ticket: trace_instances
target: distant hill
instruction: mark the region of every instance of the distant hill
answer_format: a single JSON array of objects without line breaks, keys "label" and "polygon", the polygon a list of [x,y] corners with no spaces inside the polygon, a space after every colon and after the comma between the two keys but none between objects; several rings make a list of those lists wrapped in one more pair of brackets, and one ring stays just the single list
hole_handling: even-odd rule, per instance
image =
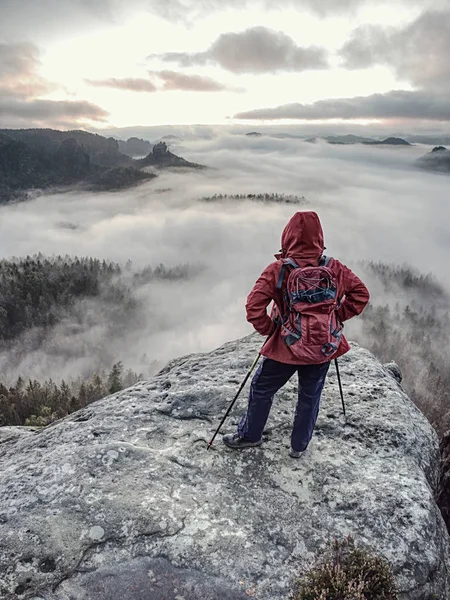
[{"label": "distant hill", "polygon": [[442,146],[436,147],[430,152],[419,158],[416,164],[421,168],[426,170],[438,172],[443,173],[450,173],[450,150]]},{"label": "distant hill", "polygon": [[363,137],[350,134],[347,135],[337,136],[315,137],[307,139],[306,141],[311,143],[315,143],[318,141],[323,140],[331,144],[344,145],[354,144],[368,142],[373,141],[369,138]]},{"label": "distant hill", "polygon": [[170,134],[162,137],[157,141],[169,141],[167,142],[181,141],[182,137],[181,139],[180,137],[175,135]]},{"label": "distant hill", "polygon": [[394,137],[390,137],[380,141],[378,140],[364,141],[361,143],[368,145],[382,145],[411,146],[412,144],[401,138]]},{"label": "distant hill", "polygon": [[131,137],[126,141],[118,140],[118,146],[121,153],[129,157],[141,157],[149,153],[152,149],[152,144],[147,140],[135,137]]},{"label": "distant hill", "polygon": [[14,140],[25,143],[29,148],[36,151],[50,159],[62,143],[69,139],[75,140],[78,144],[89,156],[91,164],[98,164],[104,166],[126,166],[132,164],[130,157],[126,156],[119,151],[119,145],[118,141],[111,137],[107,138],[97,134],[93,134],[82,130],[63,131],[48,129],[30,129],[22,130],[2,129],[0,133]]},{"label": "distant hill", "polygon": [[403,137],[412,143],[419,143],[429,145],[436,145],[434,146],[443,145],[450,145],[450,135],[423,135],[405,134],[399,137]]},{"label": "distant hill", "polygon": [[349,135],[338,136],[312,137],[305,140],[310,143],[315,143],[322,140],[328,142],[329,144],[342,145],[360,144],[371,145],[398,145],[409,146],[412,144],[401,138],[393,137],[389,137],[383,140],[376,140],[371,138],[348,134]]},{"label": "distant hill", "polygon": [[266,135],[269,137],[277,139],[305,139],[305,135],[298,135],[286,133],[271,133]]},{"label": "distant hill", "polygon": [[246,136],[251,137],[262,137],[262,134],[258,132],[254,131],[253,132],[249,132],[245,134]]},{"label": "distant hill", "polygon": [[[133,185],[156,176],[139,170],[144,166],[155,165],[159,167],[178,166],[197,168],[201,167],[169,152],[165,143],[157,144],[142,161],[132,159],[119,151],[119,144],[117,140],[82,131],[72,131],[64,132],[47,129],[33,129],[31,130],[0,130],[0,203],[26,199],[28,191],[79,185],[97,190],[114,190]],[[146,141],[137,139],[131,141],[131,145]]]},{"label": "distant hill", "polygon": [[144,158],[140,160],[136,160],[135,163],[140,167],[153,166],[161,168],[174,167],[182,167],[200,169],[206,168],[204,166],[196,163],[192,163],[170,152],[166,143],[164,142],[160,142],[155,144],[152,151]]}]

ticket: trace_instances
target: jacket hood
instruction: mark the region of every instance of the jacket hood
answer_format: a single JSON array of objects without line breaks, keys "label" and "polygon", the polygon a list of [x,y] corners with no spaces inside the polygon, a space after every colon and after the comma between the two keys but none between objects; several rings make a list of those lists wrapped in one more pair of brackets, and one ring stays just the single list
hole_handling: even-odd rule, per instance
[{"label": "jacket hood", "polygon": [[277,254],[275,258],[284,258],[291,257],[298,260],[309,260],[316,261],[322,256],[324,248],[323,230],[318,216],[315,212],[309,211],[295,213],[284,229],[281,239],[281,254]]}]

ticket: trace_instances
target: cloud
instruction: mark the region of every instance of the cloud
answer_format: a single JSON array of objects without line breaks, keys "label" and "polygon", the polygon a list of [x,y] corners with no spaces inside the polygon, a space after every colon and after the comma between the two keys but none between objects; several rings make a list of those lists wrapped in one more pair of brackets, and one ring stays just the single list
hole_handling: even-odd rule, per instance
[{"label": "cloud", "polygon": [[85,80],[91,85],[102,87],[109,87],[117,89],[138,92],[154,92],[180,90],[183,91],[208,92],[215,91],[239,91],[216,81],[213,78],[167,70],[149,71],[149,74],[152,79],[140,78],[112,78],[104,80]]},{"label": "cloud", "polygon": [[234,73],[251,73],[256,74],[281,72],[282,71],[299,72],[310,69],[319,69],[327,67],[327,54],[324,49],[316,47],[301,48],[285,33],[262,27],[254,27],[238,33],[223,33],[205,52],[195,53],[167,53],[160,55],[149,55],[149,59],[158,58],[166,62],[174,62],[182,66],[214,64]]},{"label": "cloud", "polygon": [[344,66],[350,69],[366,68],[378,64],[386,65],[394,69],[399,78],[410,80],[415,86],[440,89],[450,89],[450,83],[450,17],[450,10],[444,11],[431,11],[423,13],[414,21],[402,28],[384,28],[380,26],[367,25],[357,28],[350,39],[343,47],[340,52],[345,61]]},{"label": "cloud", "polygon": [[0,95],[3,97],[9,95],[29,97],[47,93],[55,88],[55,85],[41,77],[37,72],[40,66],[39,55],[39,51],[37,47],[29,43],[20,43],[14,44],[0,43]]},{"label": "cloud", "polygon": [[107,112],[98,106],[88,102],[82,101],[56,101],[39,99],[23,100],[15,98],[8,99],[0,98],[0,122],[6,123],[5,118],[18,118],[25,121],[42,126],[49,123],[58,124],[71,124],[81,121],[91,120],[96,121],[105,121],[108,115]]},{"label": "cloud", "polygon": [[[75,30],[86,32],[94,31],[103,24],[122,24],[127,17],[146,12],[158,15],[172,22],[183,21],[192,24],[206,15],[229,8],[238,10],[255,8],[261,10],[273,9],[274,5],[273,0],[103,0],[99,2],[82,0],[21,0],[1,0],[0,36],[5,39],[16,38],[37,40],[41,43],[58,38],[62,39]],[[331,16],[337,14],[353,14],[359,8],[370,3],[370,0],[279,0],[276,5],[279,10],[292,7],[301,11],[310,11],[322,16]],[[396,6],[419,6],[423,8],[444,5],[449,0],[391,0],[390,4]]]},{"label": "cloud", "polygon": [[225,85],[209,77],[194,75],[168,70],[167,70],[149,72],[163,82],[162,90],[177,90],[205,92],[216,91],[224,91],[232,89]]},{"label": "cloud", "polygon": [[[170,20],[174,20],[185,19],[190,21],[194,21],[206,14],[229,8],[238,9],[258,8],[263,11],[274,7],[272,0],[193,0],[189,1],[183,0],[166,0],[164,1],[154,0],[147,5],[150,10]],[[277,9],[294,7],[302,11],[309,10],[317,13],[323,16],[329,14],[344,13],[369,2],[369,0],[341,0],[337,3],[336,0],[280,0],[277,4]],[[400,3],[404,0],[392,0],[396,2]],[[420,2],[424,0],[415,0],[415,2]]]},{"label": "cloud", "polygon": [[4,127],[19,126],[52,126],[71,125],[88,121],[105,121],[108,113],[100,107],[85,101],[57,101],[39,98],[59,87],[57,85],[43,78],[39,73],[40,62],[39,58],[40,54],[39,50],[35,45],[27,43],[9,44],[0,42],[0,125]]},{"label": "cloud", "polygon": [[29,43],[13,44],[0,43],[0,78],[15,76],[18,73],[32,73],[39,67],[38,50],[34,45]]},{"label": "cloud", "polygon": [[[107,0],[89,2],[85,0],[22,0],[1,0],[0,36],[6,39],[10,37],[24,39],[34,39],[42,43],[49,39],[66,36],[75,30],[93,31],[103,23],[121,23],[127,16],[142,12],[149,12],[160,16],[172,22],[183,21],[192,23],[208,14],[227,8],[240,9],[255,6],[265,10],[272,4],[267,0]],[[302,10],[308,8],[322,14],[341,12],[355,7],[365,0],[295,0],[281,0],[277,6],[295,6]]]},{"label": "cloud", "polygon": [[88,84],[98,87],[108,87],[116,89],[138,92],[155,92],[159,90],[154,83],[148,79],[140,78],[111,78],[103,80],[86,80]]},{"label": "cloud", "polygon": [[253,119],[266,120],[289,119],[319,120],[340,119],[421,119],[435,121],[450,121],[450,105],[446,94],[439,95],[420,91],[395,90],[384,94],[375,94],[364,97],[347,98],[323,100],[310,104],[293,103],[271,108],[257,109],[239,113],[234,116],[235,119]]}]

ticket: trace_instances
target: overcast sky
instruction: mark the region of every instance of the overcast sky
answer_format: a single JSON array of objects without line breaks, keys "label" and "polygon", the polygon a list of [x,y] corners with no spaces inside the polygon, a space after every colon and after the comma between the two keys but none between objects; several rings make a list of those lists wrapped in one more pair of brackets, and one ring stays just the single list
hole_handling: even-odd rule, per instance
[{"label": "overcast sky", "polygon": [[366,0],[245,0],[0,0],[0,127],[17,127],[102,128],[172,124],[242,124],[254,128],[263,124],[337,123],[391,125],[393,130],[424,129],[448,131],[450,119],[450,0],[392,0],[385,2]]}]

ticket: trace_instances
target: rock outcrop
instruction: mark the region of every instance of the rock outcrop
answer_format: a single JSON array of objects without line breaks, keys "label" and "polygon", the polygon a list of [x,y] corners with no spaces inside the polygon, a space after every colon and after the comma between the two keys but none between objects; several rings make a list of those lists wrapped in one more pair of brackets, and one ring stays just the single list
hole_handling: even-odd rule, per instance
[{"label": "rock outcrop", "polygon": [[[126,186],[130,180],[132,185],[148,177],[135,169],[132,171],[133,159],[120,153],[117,141],[112,138],[108,138],[82,131],[63,132],[55,130],[0,130],[0,204],[12,201],[25,200],[31,192],[40,194],[43,190],[54,189],[67,190],[87,183],[99,189],[115,189]],[[114,185],[108,188],[108,182],[112,180],[117,181],[123,176],[120,186]]]},{"label": "rock outcrop", "polygon": [[430,152],[421,157],[417,161],[417,165],[421,168],[426,170],[438,172],[443,173],[450,173],[450,150],[449,150],[442,146],[436,147]]},{"label": "rock outcrop", "polygon": [[163,140],[154,145],[152,150],[145,158],[135,161],[135,164],[140,167],[153,166],[158,168],[179,167],[201,169],[205,168],[204,166],[199,164],[190,162],[170,152],[167,145]]},{"label": "rock outcrop", "polygon": [[[8,437],[0,446],[0,595],[2,599],[65,600],[237,600],[252,597],[262,600],[287,600],[292,578],[302,573],[331,537],[352,534],[359,543],[388,558],[396,574],[402,600],[443,600],[449,597],[449,537],[434,498],[439,478],[439,446],[434,431],[391,374],[367,351],[357,346],[340,361],[349,421],[344,424],[335,370],[330,368],[314,438],[305,456],[296,462],[287,455],[294,403],[294,381],[284,388],[276,398],[262,448],[238,452],[227,449],[218,441],[208,453],[205,446],[261,344],[259,336],[249,336],[209,353],[178,358],[150,380],[98,402],[40,431]],[[232,428],[246,401],[243,397],[227,428]]]},{"label": "rock outcrop", "polygon": [[118,146],[121,153],[126,155],[130,157],[141,157],[148,154],[152,149],[150,141],[135,137],[131,137],[126,141],[118,140]]}]

